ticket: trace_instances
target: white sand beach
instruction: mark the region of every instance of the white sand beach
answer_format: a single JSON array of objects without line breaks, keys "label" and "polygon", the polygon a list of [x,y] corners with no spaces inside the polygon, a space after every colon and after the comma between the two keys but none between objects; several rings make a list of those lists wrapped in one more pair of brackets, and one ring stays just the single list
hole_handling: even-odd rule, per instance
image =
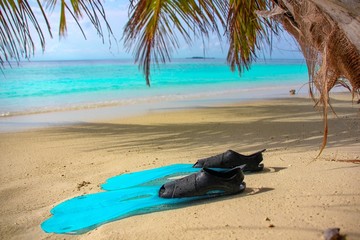
[{"label": "white sand beach", "polygon": [[[339,227],[349,240],[360,239],[360,118],[359,105],[351,102],[350,94],[333,95],[332,104],[338,116],[329,113],[329,135],[327,147],[319,158],[315,159],[322,143],[323,125],[321,116],[310,99],[295,96],[283,99],[263,100],[227,105],[220,105],[189,109],[176,109],[164,111],[155,111],[141,116],[85,122],[81,124],[60,126],[25,131],[0,134],[1,163],[0,178],[0,239],[207,239],[321,239],[322,231],[330,227]],[[50,211],[55,205],[67,199],[81,195],[101,191],[99,185],[109,178],[120,174],[178,163],[194,163],[198,159],[218,154],[231,149],[246,155],[264,148],[268,149],[264,154],[264,172],[245,175],[246,190],[241,194],[209,200],[183,208],[135,216],[108,223],[81,235],[62,235],[45,233],[39,225],[51,216]],[[83,181],[91,183],[79,187]]]}]

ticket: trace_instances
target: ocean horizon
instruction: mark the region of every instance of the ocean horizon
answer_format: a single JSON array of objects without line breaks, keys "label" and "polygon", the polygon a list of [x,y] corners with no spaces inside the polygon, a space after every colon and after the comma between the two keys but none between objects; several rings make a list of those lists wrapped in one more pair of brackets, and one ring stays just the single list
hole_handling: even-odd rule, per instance
[{"label": "ocean horizon", "polygon": [[0,131],[10,131],[19,126],[26,128],[24,125],[38,126],[55,122],[78,122],[93,118],[106,117],[128,116],[140,111],[147,111],[156,109],[194,107],[215,104],[237,102],[247,100],[289,96],[289,90],[294,89],[298,92],[307,93],[307,89],[308,75],[307,68],[304,60],[298,59],[283,59],[258,61],[240,75],[237,71],[232,72],[224,59],[196,59],[189,58],[185,59],[175,59],[171,62],[152,66],[151,87],[147,86],[143,75],[139,67],[130,60],[86,60],[23,62],[18,66],[3,69],[0,84]]}]

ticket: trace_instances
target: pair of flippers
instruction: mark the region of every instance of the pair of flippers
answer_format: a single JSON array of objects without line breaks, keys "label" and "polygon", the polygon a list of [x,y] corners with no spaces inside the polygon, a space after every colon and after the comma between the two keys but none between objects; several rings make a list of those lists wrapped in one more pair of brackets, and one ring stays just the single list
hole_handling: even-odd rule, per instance
[{"label": "pair of flippers", "polygon": [[246,184],[244,181],[244,176],[243,172],[254,172],[263,170],[264,166],[262,163],[263,158],[262,154],[265,150],[265,149],[250,155],[243,155],[232,150],[229,150],[221,154],[199,160],[192,166],[195,168],[202,168],[200,171],[179,179],[163,184],[159,191],[159,197],[164,198],[178,198],[199,196],[206,195],[224,195],[240,193],[246,188]]},{"label": "pair of flippers", "polygon": [[[87,194],[72,198],[58,204],[50,211],[52,216],[41,224],[41,228],[46,232],[50,233],[67,234],[78,234],[86,232],[99,226],[105,223],[136,215],[177,208],[191,204],[200,200],[230,194],[239,193],[245,189],[244,178],[242,172],[246,172],[261,171],[263,167],[262,160],[262,151],[248,156],[242,155],[230,150],[226,152],[209,158],[199,160],[196,164],[176,164],[134,172],[126,173],[107,179],[105,183],[101,185],[102,192]],[[164,190],[169,197],[165,197],[165,192],[158,194]],[[181,176],[192,176],[192,177],[181,178]],[[174,181],[173,178],[180,178]]]}]

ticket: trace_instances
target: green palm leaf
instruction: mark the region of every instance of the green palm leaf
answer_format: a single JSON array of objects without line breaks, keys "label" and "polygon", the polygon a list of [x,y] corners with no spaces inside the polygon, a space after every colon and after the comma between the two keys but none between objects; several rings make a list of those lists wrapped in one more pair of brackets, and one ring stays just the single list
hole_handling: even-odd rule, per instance
[{"label": "green palm leaf", "polygon": [[155,63],[168,61],[173,51],[179,47],[178,33],[186,42],[190,44],[192,40],[191,33],[195,36],[203,35],[208,36],[210,31],[215,31],[220,35],[219,29],[216,22],[219,21],[223,23],[225,22],[223,18],[227,5],[220,1],[203,0],[199,1],[189,0],[154,0],[152,1],[143,0],[131,1],[131,5],[130,18],[125,27],[124,34],[124,44],[129,51],[134,48],[135,61],[139,63],[145,75],[147,84],[150,85],[150,68],[152,59]]},{"label": "green palm leaf", "polygon": [[[36,16],[33,11],[33,9],[26,0],[0,0],[0,66],[3,67],[5,62],[12,60],[19,62],[22,58],[30,58],[34,53],[35,46],[33,40],[34,35],[39,38],[42,49],[45,50],[45,38],[41,27]],[[60,11],[60,15],[59,32],[60,36],[65,36],[67,28],[66,22],[67,18],[67,12],[76,22],[86,39],[85,35],[79,23],[79,21],[84,15],[88,17],[102,39],[104,42],[104,32],[102,26],[104,22],[108,33],[109,42],[111,45],[111,37],[115,38],[106,17],[101,0],[72,0],[68,1],[62,0],[44,0],[42,4],[40,0],[36,0],[37,4],[45,21],[47,29],[52,38],[51,28],[44,9],[53,10],[59,3]],[[31,29],[35,29],[35,34],[31,34]]]},{"label": "green palm leaf", "polygon": [[270,31],[277,32],[276,24],[270,19],[263,19],[257,16],[256,12],[270,9],[272,6],[272,1],[264,0],[232,0],[228,1],[212,0],[192,0],[188,1],[182,0],[155,0],[151,1],[141,0],[136,1],[132,0],[131,5],[130,18],[125,28],[124,35],[124,41],[125,45],[128,50],[134,49],[135,62],[138,62],[145,75],[146,83],[150,86],[150,69],[151,61],[159,62],[160,61],[165,62],[170,60],[171,53],[179,47],[178,32],[189,45],[192,41],[191,32],[196,37],[201,36],[208,37],[210,32],[215,32],[220,39],[222,36],[221,32],[224,28],[229,44],[229,49],[227,59],[233,71],[237,67],[240,73],[244,68],[249,68],[250,64],[256,57],[256,50],[262,42],[270,43]]},{"label": "green palm leaf", "polygon": [[232,71],[234,71],[236,67],[240,73],[242,72],[244,67],[248,69],[253,60],[256,58],[256,49],[259,49],[261,43],[270,43],[271,31],[277,34],[277,26],[275,22],[270,19],[265,18],[263,19],[256,15],[257,11],[265,11],[272,8],[272,2],[265,0],[229,0],[229,6],[230,4],[227,20],[227,26],[226,31],[229,43],[229,49],[227,57],[227,60],[230,65]]},{"label": "green palm leaf", "polygon": [[[17,0],[19,1],[9,0],[5,1],[1,0],[0,3],[0,43],[1,41],[0,50],[0,63],[2,67],[5,61],[6,62],[12,59],[19,61],[22,55],[28,57],[34,53],[34,43],[30,31],[30,26],[32,26],[37,32],[43,50],[45,46],[45,38],[37,19],[27,1]],[[42,14],[44,11],[39,1],[37,1]],[[50,25],[46,20],[47,27],[50,33]]]}]

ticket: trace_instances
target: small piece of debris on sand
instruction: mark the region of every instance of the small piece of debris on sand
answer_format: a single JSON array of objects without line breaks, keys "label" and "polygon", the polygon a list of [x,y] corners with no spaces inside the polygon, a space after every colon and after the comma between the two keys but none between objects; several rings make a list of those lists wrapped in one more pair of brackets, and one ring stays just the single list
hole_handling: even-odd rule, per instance
[{"label": "small piece of debris on sand", "polygon": [[90,183],[91,185],[91,183],[87,181],[82,181],[84,182],[78,183],[77,187],[78,191],[83,187],[85,187],[89,185]]}]

